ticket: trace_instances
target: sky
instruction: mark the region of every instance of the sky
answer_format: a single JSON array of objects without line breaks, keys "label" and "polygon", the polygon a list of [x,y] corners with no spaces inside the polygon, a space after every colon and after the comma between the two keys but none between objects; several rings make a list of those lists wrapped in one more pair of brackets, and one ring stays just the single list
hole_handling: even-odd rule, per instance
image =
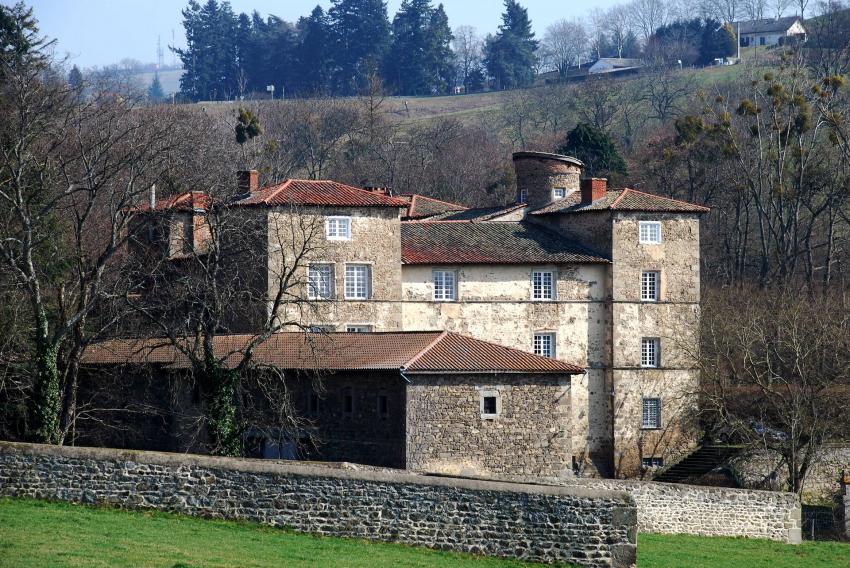
[{"label": "sky", "polygon": [[[161,37],[165,64],[171,64],[172,56],[167,47],[172,41],[172,30],[178,47],[184,46],[181,11],[187,2],[183,0],[25,0],[33,9],[43,35],[57,40],[57,55],[69,55],[70,62],[82,68],[116,63],[124,58],[132,58],[144,62],[156,62],[157,36]],[[618,0],[520,0],[527,9],[537,36],[541,37],[549,24],[563,18],[569,19],[584,16],[593,8],[614,5]],[[472,25],[483,35],[496,31],[503,8],[503,0],[442,0],[451,26]],[[331,5],[329,0],[230,0],[235,12],[250,12],[256,9],[263,15],[274,14],[288,21],[296,21],[300,16],[308,14],[317,3],[326,9]],[[401,0],[388,0],[388,10],[391,19],[399,7]],[[15,0],[0,0],[0,4],[11,5]]]}]

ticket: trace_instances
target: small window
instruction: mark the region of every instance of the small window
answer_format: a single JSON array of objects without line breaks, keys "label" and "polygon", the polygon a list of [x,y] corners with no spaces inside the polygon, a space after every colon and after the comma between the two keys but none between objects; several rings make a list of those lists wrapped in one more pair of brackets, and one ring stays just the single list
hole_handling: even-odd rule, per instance
[{"label": "small window", "polygon": [[388,415],[388,398],[386,394],[377,394],[377,411],[380,418],[386,419]]},{"label": "small window", "polygon": [[353,391],[350,387],[343,390],[343,413],[347,415],[352,415],[354,411],[354,398]]},{"label": "small window", "polygon": [[499,414],[501,409],[500,408],[499,393],[496,391],[481,391],[480,408],[481,417],[485,419],[491,419],[496,418]]},{"label": "small window", "polygon": [[641,343],[641,366],[648,368],[655,368],[660,366],[660,342],[659,338],[642,338]]},{"label": "small window", "polygon": [[333,299],[334,295],[334,264],[310,264],[309,268],[308,299],[320,299],[324,300]]},{"label": "small window", "polygon": [[656,221],[639,221],[639,242],[642,244],[661,244],[661,223]]},{"label": "small window", "polygon": [[641,464],[643,469],[655,469],[663,467],[664,463],[663,458],[657,457],[645,457],[641,459]]},{"label": "small window", "polygon": [[351,333],[368,333],[372,331],[372,325],[362,325],[348,324],[345,328],[346,332]]},{"label": "small window", "polygon": [[661,398],[643,398],[642,405],[642,416],[641,429],[657,429],[661,428]]},{"label": "small window", "polygon": [[370,265],[362,264],[347,264],[345,270],[345,299],[358,299],[362,300],[369,299],[371,295],[371,269]]},{"label": "small window", "polygon": [[326,217],[326,238],[329,240],[351,240],[351,217]]},{"label": "small window", "polygon": [[566,196],[566,189],[564,188],[554,188],[552,191],[552,197],[553,201],[564,199]]},{"label": "small window", "polygon": [[555,333],[534,333],[533,350],[534,354],[545,357],[554,358],[555,356]]},{"label": "small window", "polygon": [[554,299],[554,276],[552,271],[532,271],[532,298],[535,300],[549,300]]},{"label": "small window", "polygon": [[641,276],[641,301],[659,301],[659,289],[660,273],[656,271],[644,271]]},{"label": "small window", "polygon": [[456,274],[454,271],[436,270],[433,273],[433,297],[435,301],[456,301]]},{"label": "small window", "polygon": [[520,189],[519,192],[518,199],[518,203],[523,204],[527,203],[528,197],[528,190],[526,189]]}]

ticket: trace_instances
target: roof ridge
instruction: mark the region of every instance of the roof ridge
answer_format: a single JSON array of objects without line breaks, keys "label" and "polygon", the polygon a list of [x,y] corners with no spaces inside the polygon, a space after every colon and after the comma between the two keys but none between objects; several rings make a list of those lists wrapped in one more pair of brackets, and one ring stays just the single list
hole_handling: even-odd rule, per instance
[{"label": "roof ridge", "polygon": [[623,192],[611,206],[612,209],[626,192],[632,192],[656,198],[666,199],[667,200],[686,205],[703,208],[707,211],[711,209],[704,205],[699,204],[678,199],[635,189],[633,188],[623,188]]},{"label": "roof ridge", "polygon": [[414,199],[417,197],[421,197],[431,201],[435,201],[441,203],[461,207],[465,209],[469,209],[469,207],[458,203],[445,201],[445,200],[434,198],[423,194],[413,193],[408,194],[398,194],[401,195],[411,195]]},{"label": "roof ridge", "polygon": [[[287,179],[280,183],[275,186],[271,186],[264,189],[274,189],[271,193],[263,199],[260,202],[266,205],[269,205],[269,200],[278,195],[282,191],[290,184],[292,180],[291,178],[287,178]],[[257,191],[262,191],[261,189]]]},{"label": "roof ridge", "polygon": [[405,370],[414,364],[430,351],[434,347],[446,337],[448,336],[449,332],[444,330],[428,345],[402,366],[400,370]]},{"label": "roof ridge", "polygon": [[613,210],[616,206],[623,198],[630,189],[631,188],[623,188],[620,192],[620,193],[611,204],[609,208]]}]

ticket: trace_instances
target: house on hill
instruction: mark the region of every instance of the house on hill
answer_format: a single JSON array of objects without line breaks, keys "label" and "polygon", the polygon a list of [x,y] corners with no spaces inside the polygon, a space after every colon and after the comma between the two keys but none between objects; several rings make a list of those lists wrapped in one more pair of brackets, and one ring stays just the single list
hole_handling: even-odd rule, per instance
[{"label": "house on hill", "polygon": [[735,28],[739,33],[741,47],[760,46],[781,46],[792,41],[805,42],[807,37],[807,33],[800,17],[796,16],[791,16],[780,18],[773,18],[735,22]]},{"label": "house on hill", "polygon": [[625,74],[638,72],[643,65],[643,61],[639,59],[629,58],[600,58],[588,68],[588,74],[592,75],[603,74]]}]

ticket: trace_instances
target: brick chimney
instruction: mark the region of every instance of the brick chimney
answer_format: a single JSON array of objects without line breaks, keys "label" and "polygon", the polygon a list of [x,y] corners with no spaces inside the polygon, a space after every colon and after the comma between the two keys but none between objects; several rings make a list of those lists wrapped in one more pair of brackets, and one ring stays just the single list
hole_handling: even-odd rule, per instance
[{"label": "brick chimney", "polygon": [[258,170],[241,170],[237,172],[237,195],[246,195],[255,192],[259,187]]},{"label": "brick chimney", "polygon": [[607,188],[607,178],[585,178],[580,180],[581,201],[582,205],[587,205],[601,198],[606,194]]},{"label": "brick chimney", "polygon": [[387,186],[384,186],[371,183],[366,183],[363,185],[363,189],[370,192],[382,195],[391,195],[391,188]]}]

